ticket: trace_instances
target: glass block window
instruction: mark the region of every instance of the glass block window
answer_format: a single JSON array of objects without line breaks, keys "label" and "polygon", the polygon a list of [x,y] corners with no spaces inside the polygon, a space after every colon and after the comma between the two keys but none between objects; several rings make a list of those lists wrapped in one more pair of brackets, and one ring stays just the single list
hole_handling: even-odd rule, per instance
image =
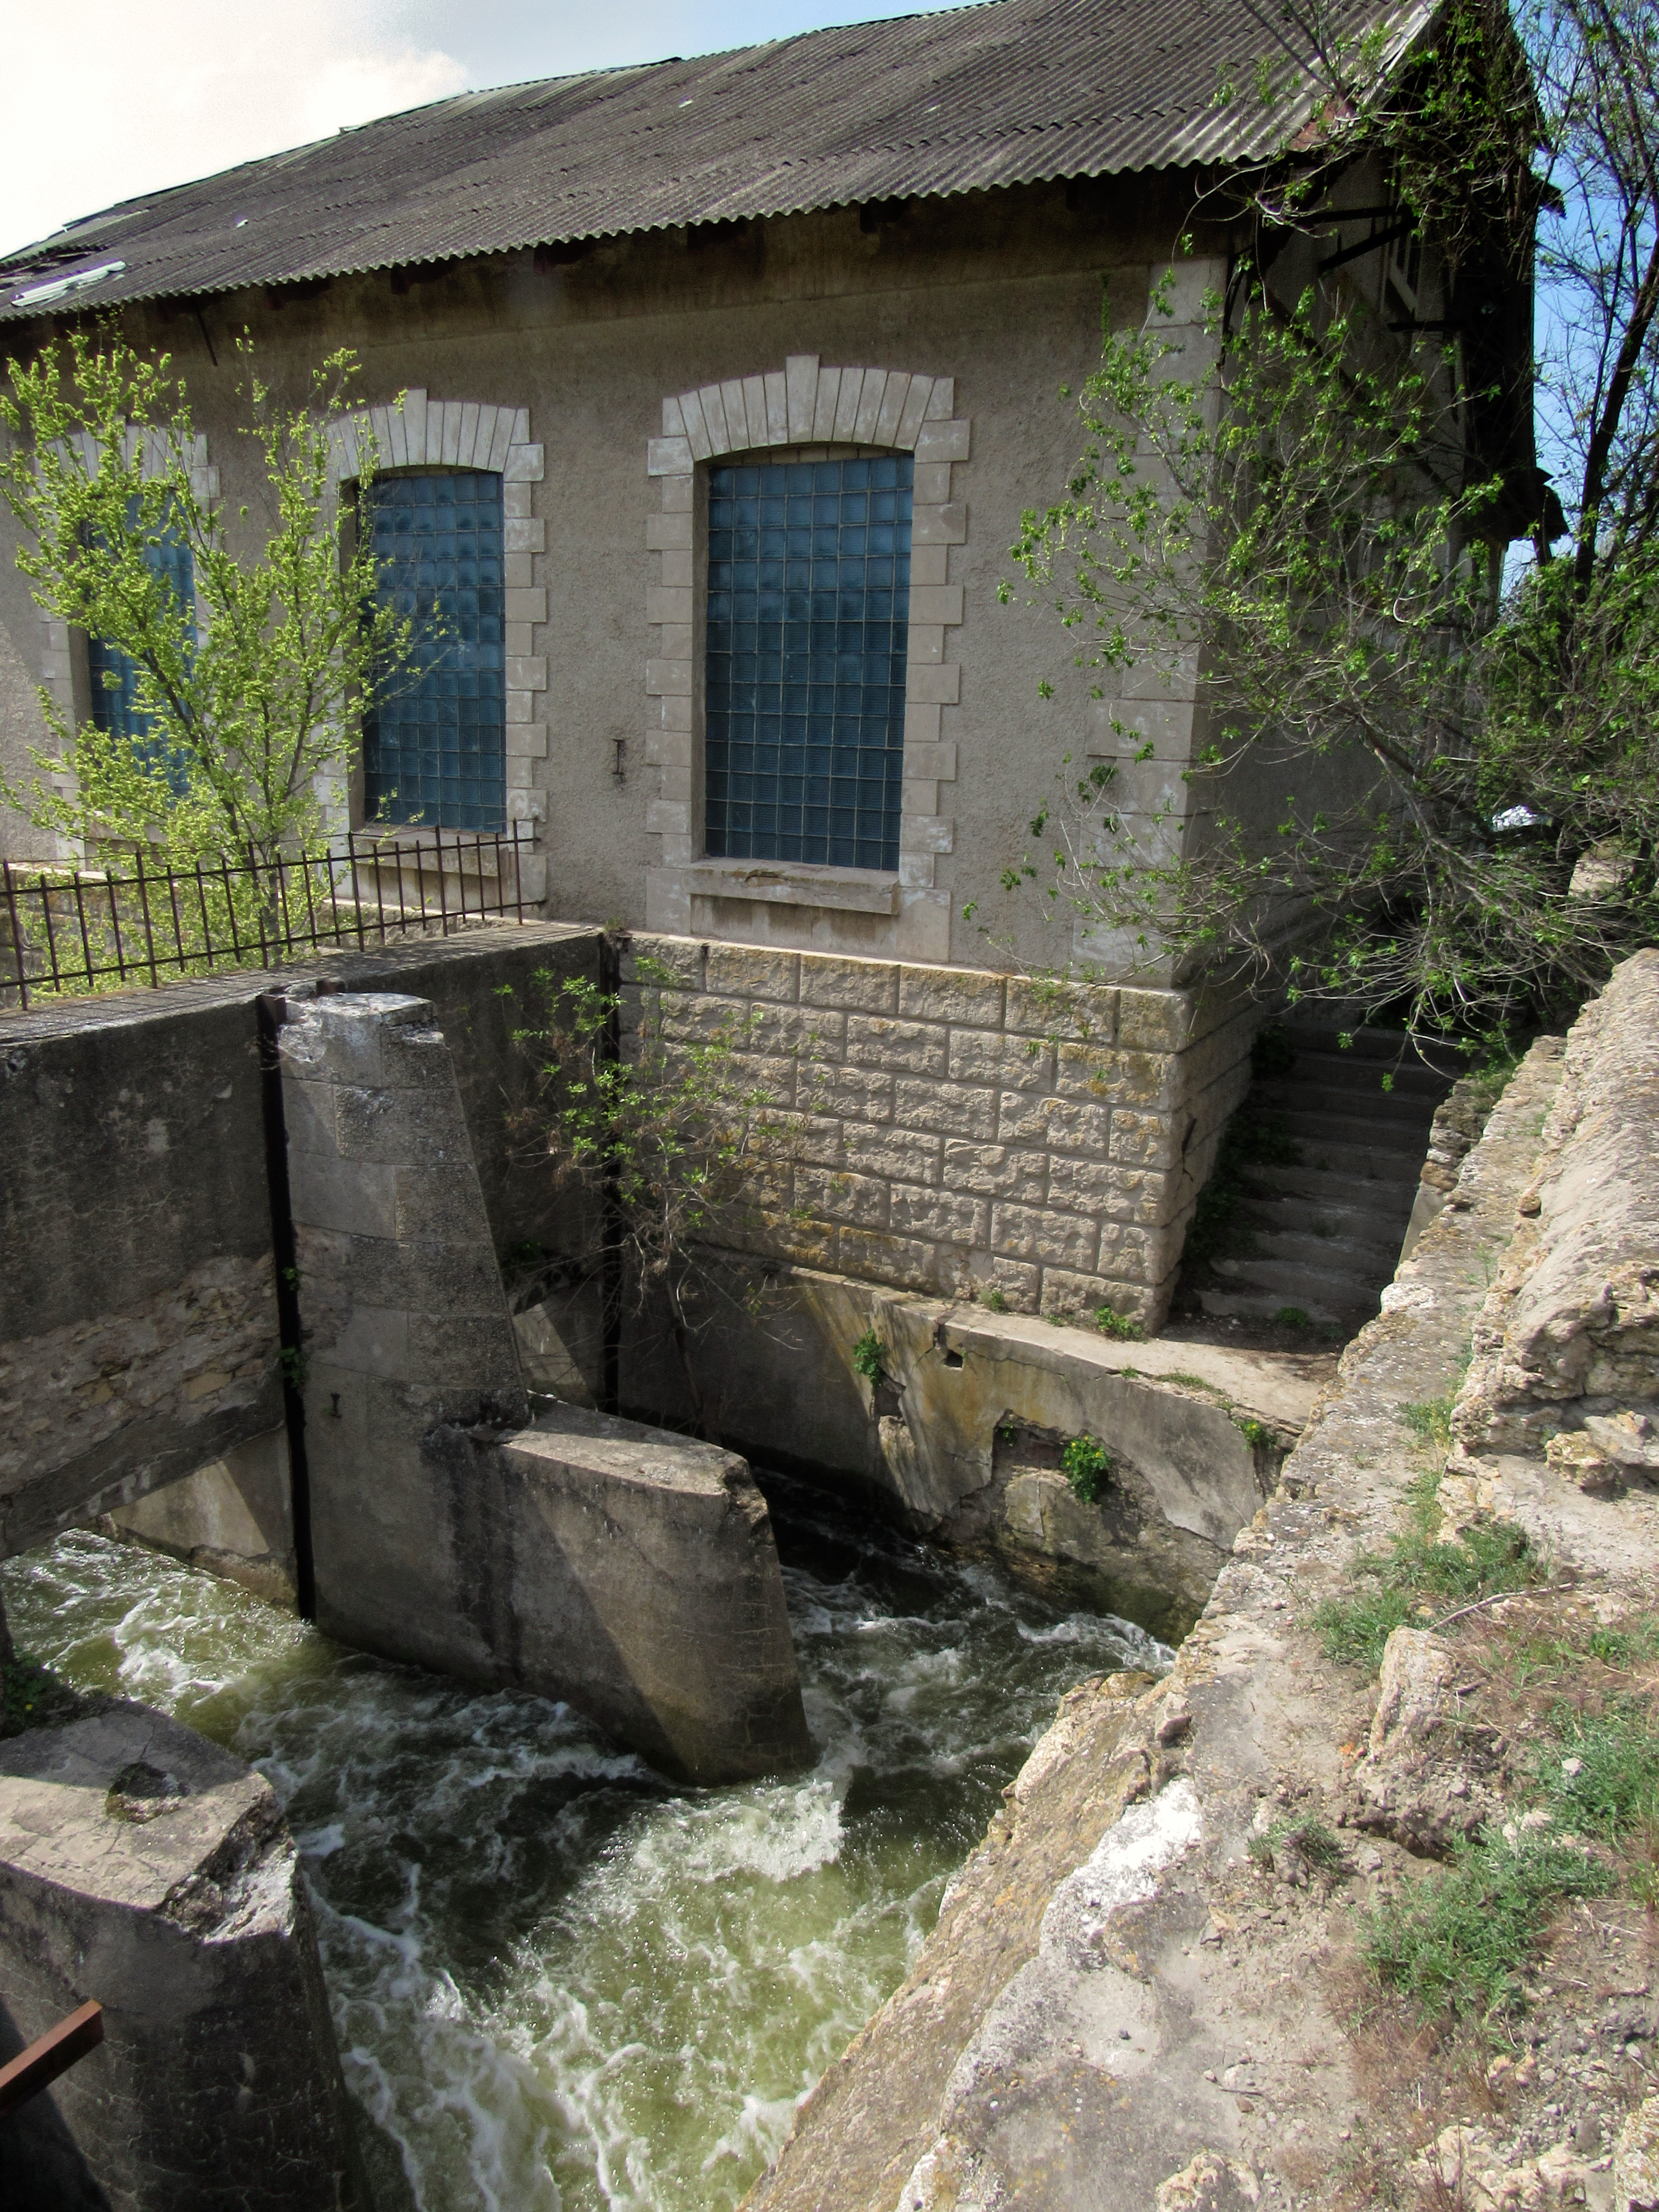
[{"label": "glass block window", "polygon": [[498,473],[453,471],[385,477],[374,483],[361,522],[372,534],[380,604],[414,619],[416,639],[414,662],[377,691],[364,727],[366,809],[368,819],[466,829],[496,829],[505,823],[505,687],[502,490]]},{"label": "glass block window", "polygon": [[[137,703],[137,668],[120,647],[94,634],[88,635],[88,655],[93,722],[101,732],[133,741],[141,757],[148,757],[157,749],[147,743],[153,724]],[[151,571],[169,583],[181,607],[188,611],[194,606],[193,565],[188,544],[170,536],[144,547],[144,558]],[[185,782],[183,769],[171,768],[168,779],[181,792]],[[137,521],[136,506],[130,520]]]},{"label": "glass block window", "polygon": [[908,455],[868,459],[716,466],[710,475],[706,682],[706,838],[710,854],[844,865],[892,871],[897,867],[908,636],[913,461]]}]

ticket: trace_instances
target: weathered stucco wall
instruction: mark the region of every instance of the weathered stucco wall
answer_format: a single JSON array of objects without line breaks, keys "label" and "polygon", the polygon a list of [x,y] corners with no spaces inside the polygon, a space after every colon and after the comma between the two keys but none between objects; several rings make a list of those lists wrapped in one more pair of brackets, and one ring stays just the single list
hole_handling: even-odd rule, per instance
[{"label": "weathered stucco wall", "polygon": [[1249,1044],[1260,1013],[1221,994],[1040,984],[997,973],[749,948],[640,933],[623,967],[630,1030],[646,1026],[669,1046],[724,1035],[774,1103],[764,1175],[728,1213],[720,1239],[740,1249],[913,1289],[955,1294],[995,1287],[1018,1311],[1075,1311],[1107,1304],[1151,1326],[1165,1314],[1187,1227],[1226,1119],[1249,1085]]},{"label": "weathered stucco wall", "polygon": [[528,1071],[510,1034],[538,973],[597,973],[596,933],[530,924],[325,958],[291,974],[233,976],[0,1016],[0,1554],[15,1552],[191,1472],[281,1425],[269,1189],[254,997],[296,979],[422,990],[452,1039],[490,1235],[500,1245],[530,1240],[554,1252],[583,1240],[574,1193],[560,1187],[510,1121]]}]

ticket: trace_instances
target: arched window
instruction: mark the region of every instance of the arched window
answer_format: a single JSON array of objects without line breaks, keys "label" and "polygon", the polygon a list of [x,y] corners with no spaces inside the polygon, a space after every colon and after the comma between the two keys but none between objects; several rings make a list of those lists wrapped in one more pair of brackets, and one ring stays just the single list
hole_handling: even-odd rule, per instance
[{"label": "arched window", "polygon": [[366,498],[362,526],[372,532],[380,602],[414,622],[416,649],[410,667],[377,687],[364,727],[365,812],[371,820],[488,830],[505,826],[507,799],[505,749],[506,685],[502,477],[496,471],[453,468],[392,473],[376,478]]}]

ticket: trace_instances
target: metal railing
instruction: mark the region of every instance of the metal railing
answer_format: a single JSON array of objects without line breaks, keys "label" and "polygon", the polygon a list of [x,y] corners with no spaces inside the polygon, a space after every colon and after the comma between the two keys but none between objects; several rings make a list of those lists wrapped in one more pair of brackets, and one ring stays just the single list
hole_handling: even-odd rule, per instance
[{"label": "metal railing", "polygon": [[441,933],[489,920],[524,919],[523,861],[533,849],[533,834],[517,823],[500,832],[351,832],[328,854],[262,860],[253,848],[184,868],[147,866],[142,849],[101,870],[0,862],[0,1004],[27,1007],[44,998],[82,995],[228,969],[270,967],[298,951],[381,945],[398,935]]}]

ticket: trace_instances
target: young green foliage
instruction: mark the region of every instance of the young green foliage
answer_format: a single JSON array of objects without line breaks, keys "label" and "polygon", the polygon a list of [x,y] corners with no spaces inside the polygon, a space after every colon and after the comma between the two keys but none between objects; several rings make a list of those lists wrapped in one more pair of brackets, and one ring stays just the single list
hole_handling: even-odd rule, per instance
[{"label": "young green foliage", "polygon": [[879,1385],[884,1376],[884,1349],[880,1339],[873,1330],[866,1331],[854,1345],[852,1359],[854,1369],[870,1385],[872,1390]]},{"label": "young green foliage", "polygon": [[[356,424],[359,497],[371,491],[376,459],[367,422],[350,409],[356,359],[342,349],[312,370],[299,402],[283,401],[258,373],[249,340],[237,344],[240,434],[253,449],[259,495],[236,519],[254,545],[240,550],[202,471],[189,396],[167,357],[140,355],[116,336],[76,330],[14,373],[0,415],[12,437],[0,459],[0,491],[23,532],[17,561],[46,613],[115,647],[132,664],[142,739],[67,721],[49,691],[40,700],[56,750],[36,752],[33,785],[3,794],[36,823],[80,845],[154,843],[174,864],[227,856],[273,866],[278,856],[325,849],[325,806],[340,802],[361,755],[361,715],[372,688],[395,686],[414,648],[411,623],[378,603],[370,533],[343,544],[342,513],[330,469],[332,442],[349,419]],[[193,591],[186,604],[153,557],[166,546],[187,553]]]},{"label": "young green foliage", "polygon": [[1061,1453],[1061,1467],[1074,1493],[1085,1504],[1097,1503],[1109,1480],[1113,1462],[1105,1447],[1094,1437],[1085,1434],[1069,1439]]},{"label": "young green foliage", "polygon": [[[773,1091],[744,1052],[758,1017],[749,1012],[696,1037],[669,1039],[653,1003],[660,987],[676,980],[661,964],[641,957],[635,961],[636,1007],[587,978],[537,975],[538,999],[528,1024],[513,1033],[533,1072],[533,1097],[514,1114],[516,1127],[564,1174],[587,1188],[595,1231],[594,1258],[607,1252],[618,1261],[635,1308],[660,1294],[694,1409],[701,1419],[703,1397],[690,1355],[695,1288],[719,1279],[705,1256],[750,1212],[753,1180],[788,1156],[789,1139]],[[637,1026],[625,1042],[619,1034],[623,1017],[637,1010]]]},{"label": "young green foliage", "polygon": [[[1166,974],[1220,967],[1261,982],[1288,969],[1292,994],[1383,1009],[1419,1035],[1516,1031],[1572,1006],[1659,922],[1659,243],[1651,180],[1659,169],[1656,0],[1532,0],[1515,18],[1489,0],[1454,0],[1408,60],[1373,42],[1314,36],[1307,73],[1326,118],[1235,186],[1255,206],[1263,251],[1193,313],[1167,276],[1139,321],[1108,325],[1101,367],[1082,392],[1085,448],[1060,498],[1027,512],[1012,556],[1065,634],[1072,672],[1039,690],[1091,693],[1099,719],[1085,758],[1074,738],[1004,887],[1037,886],[1073,939]],[[1381,277],[1382,231],[1365,288],[1343,251],[1294,296],[1274,286],[1273,261],[1297,234],[1333,234],[1311,217],[1362,156],[1388,178],[1422,291],[1409,313]],[[1543,207],[1543,268],[1563,304],[1543,320],[1542,389],[1565,513],[1524,461],[1529,392],[1492,334],[1531,301],[1533,230]],[[1163,687],[1195,703],[1201,752],[1166,766],[1135,705]],[[1536,558],[1504,581],[1504,547],[1530,526]],[[1223,66],[1221,104],[1249,99],[1243,56]]]}]

